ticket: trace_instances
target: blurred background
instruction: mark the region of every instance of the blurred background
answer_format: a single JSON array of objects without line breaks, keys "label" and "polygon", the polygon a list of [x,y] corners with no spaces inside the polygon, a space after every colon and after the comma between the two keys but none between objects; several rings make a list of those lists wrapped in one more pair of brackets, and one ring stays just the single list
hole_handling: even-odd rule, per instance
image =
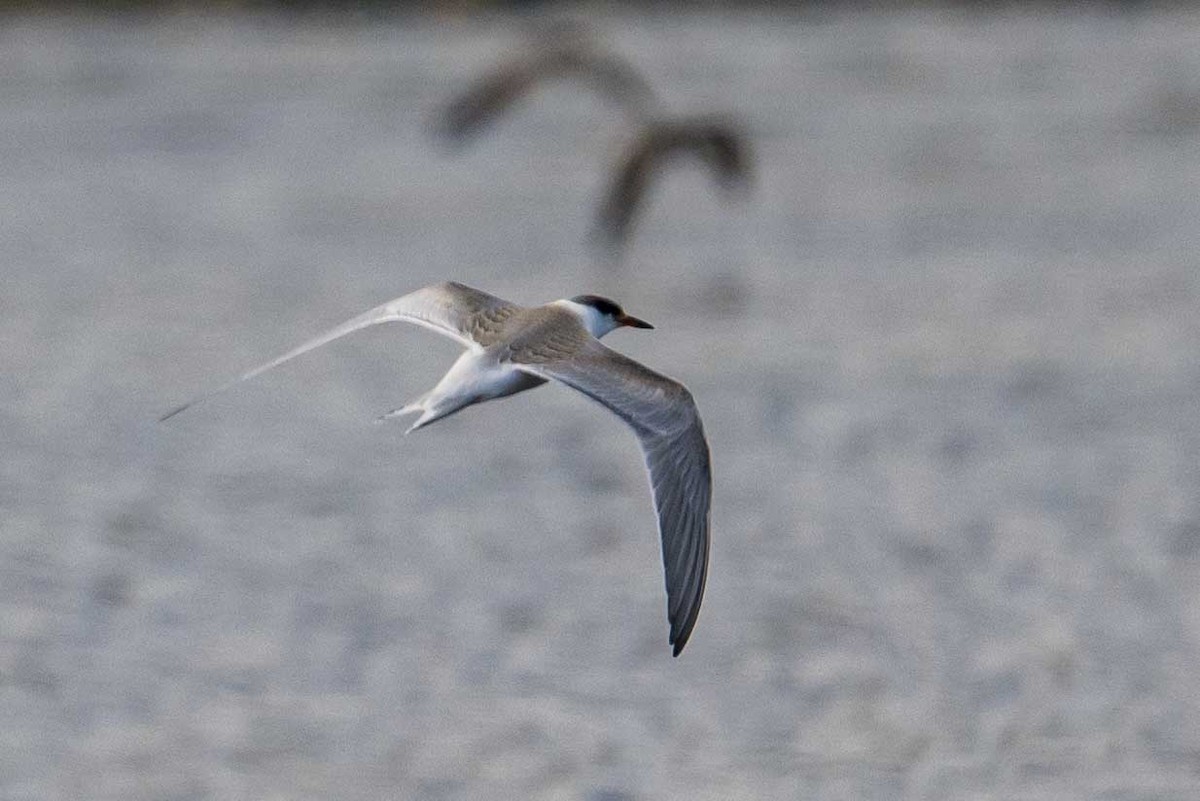
[{"label": "blurred background", "polygon": [[[108,15],[105,6],[27,4],[0,17],[0,792],[3,799],[925,799],[1191,799],[1200,797],[1200,293],[1200,14],[1185,5],[914,5],[721,8],[443,4],[401,11],[337,3],[297,16],[237,2]],[[637,444],[618,420],[560,386],[472,409],[410,437],[371,420],[431,387],[458,352],[453,343],[412,327],[381,327],[338,342],[160,425],[155,418],[177,403],[381,301],[450,277],[528,305],[590,291],[612,296],[658,329],[615,333],[607,343],[691,386],[704,416],[715,460],[714,537],[707,598],[688,650],[670,658],[658,542]],[[621,264],[598,259],[585,236],[629,123],[572,82],[548,83],[460,152],[429,135],[443,104],[522,45],[546,15],[587,21],[601,41],[640,70],[674,112],[735,114],[748,130],[756,161],[753,194],[727,203],[695,165],[680,164],[654,184]]]}]

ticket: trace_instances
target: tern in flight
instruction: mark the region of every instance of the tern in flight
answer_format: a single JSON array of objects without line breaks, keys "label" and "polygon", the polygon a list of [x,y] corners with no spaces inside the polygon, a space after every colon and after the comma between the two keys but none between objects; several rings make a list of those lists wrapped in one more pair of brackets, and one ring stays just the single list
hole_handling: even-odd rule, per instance
[{"label": "tern in flight", "polygon": [[418,413],[409,433],[474,404],[535,388],[553,379],[575,389],[608,408],[633,429],[643,452],[657,514],[668,603],[669,641],[678,657],[695,626],[706,582],[710,536],[711,469],[709,451],[702,423],[691,393],[680,384],[603,345],[599,339],[619,327],[652,328],[650,324],[628,314],[615,302],[595,295],[582,295],[536,307],[523,307],[458,283],[448,282],[423,288],[374,308],[162,416],[165,421],[199,401],[345,335],[376,324],[398,321],[423,326],[452,338],[467,348],[433,389],[383,418]]}]

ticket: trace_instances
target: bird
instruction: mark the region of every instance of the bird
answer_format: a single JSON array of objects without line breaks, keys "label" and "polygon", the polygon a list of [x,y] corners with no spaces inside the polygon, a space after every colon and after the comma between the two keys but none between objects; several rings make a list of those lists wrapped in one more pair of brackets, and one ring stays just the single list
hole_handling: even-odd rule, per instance
[{"label": "bird", "polygon": [[544,80],[568,77],[583,81],[635,118],[643,117],[657,102],[649,85],[633,67],[617,56],[602,49],[583,27],[572,23],[565,23],[540,31],[525,50],[497,66],[472,84],[445,107],[435,127],[445,142],[460,146],[473,137]]},{"label": "bird", "polygon": [[612,172],[613,177],[599,207],[594,235],[599,244],[613,251],[621,250],[628,240],[633,222],[652,176],[663,169],[667,163],[688,156],[699,159],[709,170],[725,194],[747,190],[751,182],[750,151],[746,136],[736,123],[729,119],[712,116],[697,117],[666,117],[645,122],[620,156]]},{"label": "bird", "polygon": [[615,301],[589,293],[527,308],[454,281],[428,286],[377,306],[167,412],[159,420],[168,420],[196,403],[343,336],[385,322],[408,322],[455,339],[465,350],[433,388],[411,402],[382,416],[381,420],[417,414],[405,433],[413,432],[475,404],[519,393],[556,380],[606,407],[632,429],[640,445],[652,491],[665,576],[670,646],[678,658],[695,627],[706,583],[709,559],[712,482],[710,453],[701,418],[691,392],[681,384],[602,344],[599,339],[621,327],[650,329],[654,326],[625,312]]},{"label": "bird", "polygon": [[749,188],[751,152],[745,130],[730,118],[713,115],[691,117],[669,113],[646,81],[629,63],[603,50],[587,28],[568,20],[536,34],[528,48],[484,75],[445,107],[436,126],[443,140],[460,147],[494,121],[542,80],[569,76],[588,82],[622,109],[635,131],[612,169],[612,178],[598,210],[591,240],[610,256],[619,257],[627,243],[633,222],[652,175],[683,154],[697,157],[709,168],[725,193]]}]

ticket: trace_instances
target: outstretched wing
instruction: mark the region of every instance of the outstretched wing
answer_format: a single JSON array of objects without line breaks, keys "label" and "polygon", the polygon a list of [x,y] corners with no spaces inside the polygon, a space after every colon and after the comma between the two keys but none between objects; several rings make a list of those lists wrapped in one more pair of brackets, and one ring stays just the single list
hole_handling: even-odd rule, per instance
[{"label": "outstretched wing", "polygon": [[691,155],[703,161],[723,189],[747,184],[750,177],[749,150],[743,135],[732,123],[719,119],[699,118],[662,121],[648,124],[622,155],[614,171],[614,176],[598,212],[597,232],[609,247],[619,248],[625,243],[652,176],[663,168],[666,162],[680,155]]},{"label": "outstretched wing", "polygon": [[541,46],[531,55],[514,58],[483,76],[447,106],[438,124],[438,130],[445,139],[460,144],[479,132],[531,90],[538,82],[552,78],[571,76],[590,83],[606,98],[628,109],[635,115],[643,115],[654,102],[653,94],[644,79],[628,64],[614,56],[599,52],[581,37],[569,37]]},{"label": "outstretched wing", "polygon": [[376,324],[399,321],[417,324],[448,336],[469,348],[482,349],[496,340],[506,320],[521,307],[491,295],[455,282],[447,282],[424,288],[388,302],[357,316],[266,363],[247,371],[234,379],[171,410],[159,419],[164,421],[198,402],[221,392],[242,381],[256,376],[320,346],[346,335]]},{"label": "outstretched wing", "polygon": [[631,224],[644,197],[649,178],[661,151],[652,135],[644,131],[622,156],[598,212],[596,233],[608,247],[620,248],[628,238]]},{"label": "outstretched wing", "polygon": [[644,455],[657,512],[668,601],[669,639],[676,657],[682,651],[696,623],[706,582],[710,537],[711,473],[709,451],[700,417],[690,392],[682,385],[610,349],[590,337],[572,354],[564,357],[560,342],[542,352],[535,345],[512,352],[512,361],[519,369],[540,377],[560,381],[607,407],[634,430]]},{"label": "outstretched wing", "polygon": [[461,144],[478,133],[526,93],[551,64],[545,58],[513,60],[497,68],[474,83],[446,107],[438,124],[438,131],[443,138],[457,144]]}]

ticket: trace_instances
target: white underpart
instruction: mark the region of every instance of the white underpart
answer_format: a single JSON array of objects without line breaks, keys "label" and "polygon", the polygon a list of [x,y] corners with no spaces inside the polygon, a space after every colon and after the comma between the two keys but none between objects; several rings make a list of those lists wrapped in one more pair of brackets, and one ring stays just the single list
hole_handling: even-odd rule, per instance
[{"label": "white underpart", "polygon": [[497,360],[494,354],[479,351],[469,350],[464,352],[432,390],[404,407],[384,416],[386,418],[417,412],[422,413],[407,431],[410,432],[474,404],[507,396],[543,384],[543,380]]},{"label": "white underpart", "polygon": [[[544,379],[538,378],[507,363],[499,362],[494,355],[479,349],[468,349],[460,357],[432,390],[409,404],[384,416],[388,418],[413,413],[421,414],[408,430],[410,432],[474,404],[514,394],[544,383]],[[620,326],[612,317],[590,306],[569,300],[554,301],[574,314],[592,335],[599,338]]]},{"label": "white underpart", "polygon": [[619,323],[612,317],[602,313],[594,307],[578,303],[571,300],[558,300],[553,303],[564,307],[576,315],[587,330],[596,338],[600,338],[619,327]]}]

